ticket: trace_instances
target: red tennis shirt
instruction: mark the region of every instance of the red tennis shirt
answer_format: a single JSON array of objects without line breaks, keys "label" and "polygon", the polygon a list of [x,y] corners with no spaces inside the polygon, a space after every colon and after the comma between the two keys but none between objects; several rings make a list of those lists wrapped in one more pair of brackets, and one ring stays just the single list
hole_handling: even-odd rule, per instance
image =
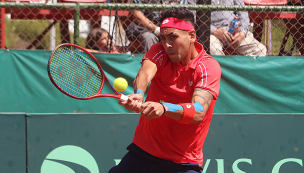
[{"label": "red tennis shirt", "polygon": [[180,63],[174,63],[170,60],[161,43],[155,44],[151,48],[143,58],[142,61],[149,60],[157,65],[157,72],[150,85],[147,96],[146,101],[152,101],[157,102],[162,101],[175,104],[186,103],[191,103],[192,96],[195,88],[200,88],[209,91],[213,96],[213,100],[203,120],[200,124],[182,124],[175,120],[164,115],[160,117],[149,120],[142,116],[136,129],[133,141],[140,148],[154,156],[164,159],[172,161],[176,163],[198,163],[201,167],[203,164],[203,153],[202,151],[204,142],[207,135],[212,117],[215,101],[218,97],[220,86],[221,71],[219,63],[205,52],[202,45],[196,42],[195,43],[196,50],[199,52],[198,56],[189,62],[188,66],[183,67]]}]

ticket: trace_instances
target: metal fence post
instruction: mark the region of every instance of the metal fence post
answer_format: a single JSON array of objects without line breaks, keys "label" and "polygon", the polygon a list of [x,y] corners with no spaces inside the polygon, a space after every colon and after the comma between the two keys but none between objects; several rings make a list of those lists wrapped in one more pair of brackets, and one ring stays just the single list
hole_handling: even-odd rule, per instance
[{"label": "metal fence post", "polygon": [[[5,8],[0,8],[0,14],[1,16],[0,23],[1,26],[0,31],[1,29],[0,34],[0,48],[3,49],[5,48]],[[1,2],[4,2],[4,0],[1,0]]]},{"label": "metal fence post", "polygon": [[80,15],[80,8],[79,3],[75,3],[77,4],[77,6],[74,11],[74,44],[79,45],[79,34],[80,30],[79,32]]},{"label": "metal fence post", "polygon": [[[197,28],[196,32],[198,40],[198,42],[202,43],[207,54],[210,54],[210,34],[211,14],[211,10],[205,10],[203,13],[203,10],[198,10],[196,14],[196,20]],[[197,0],[197,4],[204,5],[209,5],[211,4],[211,0]]]}]

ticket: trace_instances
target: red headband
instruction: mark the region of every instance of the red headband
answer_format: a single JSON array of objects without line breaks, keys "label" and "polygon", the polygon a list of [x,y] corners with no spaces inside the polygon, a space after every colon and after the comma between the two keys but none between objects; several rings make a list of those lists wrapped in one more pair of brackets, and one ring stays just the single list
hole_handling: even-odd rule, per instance
[{"label": "red headband", "polygon": [[164,19],[160,27],[161,28],[175,28],[181,30],[189,31],[194,30],[194,29],[193,25],[188,22],[185,21],[177,18],[171,17],[167,17],[169,18]]}]

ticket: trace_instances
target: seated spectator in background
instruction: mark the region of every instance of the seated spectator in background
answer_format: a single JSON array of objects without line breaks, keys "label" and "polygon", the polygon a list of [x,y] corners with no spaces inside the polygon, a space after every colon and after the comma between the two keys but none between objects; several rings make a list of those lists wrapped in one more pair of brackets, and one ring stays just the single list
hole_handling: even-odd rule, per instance
[{"label": "seated spectator in background", "polygon": [[[210,41],[210,55],[225,55],[222,48],[228,48],[233,49],[241,55],[250,56],[266,56],[267,49],[264,45],[255,39],[253,35],[249,30],[250,25],[249,22],[249,17],[248,12],[242,11],[237,13],[239,18],[240,24],[238,31],[234,36],[228,32],[228,28],[230,21],[236,17],[233,11],[212,11],[211,14],[211,25],[210,30],[211,34]],[[240,5],[245,6],[243,0],[212,0],[212,5]]]},{"label": "seated spectator in background", "polygon": [[[117,50],[116,46],[112,45],[111,47],[111,41],[109,35],[109,34],[106,30],[101,28],[96,27],[92,29],[91,29],[87,37],[86,42],[86,49],[91,52],[110,53],[114,53],[119,54],[119,52]],[[111,51],[108,50],[112,49],[111,50]]]},{"label": "seated spectator in background", "polygon": [[[132,10],[127,18],[123,19],[121,18],[123,22],[123,26],[126,32],[126,35],[131,44],[128,49],[132,52],[132,46],[134,46],[133,49],[138,50],[134,52],[143,54],[147,52],[153,44],[159,43],[159,38],[157,37],[160,31],[158,20],[160,11],[146,9],[141,11],[137,10]],[[143,4],[168,4],[172,5],[177,4],[195,4],[195,0],[128,0],[128,3]]]},{"label": "seated spectator in background", "polygon": [[[131,52],[136,53],[141,53],[143,54],[147,52],[153,44],[155,44],[159,42],[159,40],[157,36],[160,30],[158,26],[158,20],[157,22],[158,15],[158,11],[145,10],[141,11],[137,10],[132,10],[131,12],[130,10],[130,15],[124,21],[124,25],[123,25],[126,32],[127,37],[130,42],[130,46],[128,48]],[[128,3],[137,3],[135,4],[149,3],[156,4],[161,2],[157,0],[128,0]]]},{"label": "seated spectator in background", "polygon": [[[158,24],[159,23],[155,22],[155,19],[158,14],[151,12],[152,11],[147,12],[147,10],[143,11],[135,10],[133,10],[130,15],[130,20],[132,21],[129,25],[126,30],[126,35],[132,46],[135,46],[136,52],[137,53],[141,53],[143,54],[147,52],[153,44],[155,44],[159,42],[159,40],[157,36],[160,30],[159,29]],[[136,1],[132,3],[141,3],[135,0]]]}]

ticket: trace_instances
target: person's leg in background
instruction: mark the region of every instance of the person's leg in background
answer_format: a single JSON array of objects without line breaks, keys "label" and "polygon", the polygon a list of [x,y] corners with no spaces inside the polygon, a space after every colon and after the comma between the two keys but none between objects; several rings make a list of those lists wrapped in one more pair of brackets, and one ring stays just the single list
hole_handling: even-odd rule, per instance
[{"label": "person's leg in background", "polygon": [[234,49],[242,55],[247,56],[266,56],[267,50],[267,49],[264,45],[254,38],[253,34],[252,33],[248,31],[247,35],[246,36],[238,47],[234,48]]},{"label": "person's leg in background", "polygon": [[223,51],[223,45],[221,41],[216,37],[213,35],[211,35],[210,38],[210,55],[220,55],[224,56],[225,55]]},{"label": "person's leg in background", "polygon": [[158,37],[154,34],[148,31],[147,32],[143,32],[142,34],[143,35],[139,37],[139,41],[142,45],[144,49],[144,52],[143,53],[149,52],[148,51],[152,45],[158,43],[159,41]]},{"label": "person's leg in background", "polygon": [[133,45],[133,51],[130,52],[135,53],[145,54],[148,50],[149,50],[152,45],[158,43],[159,41],[158,37],[153,33],[149,31],[145,28],[141,26],[135,25],[137,24],[131,23],[126,32],[126,34],[131,44],[132,47]]}]

